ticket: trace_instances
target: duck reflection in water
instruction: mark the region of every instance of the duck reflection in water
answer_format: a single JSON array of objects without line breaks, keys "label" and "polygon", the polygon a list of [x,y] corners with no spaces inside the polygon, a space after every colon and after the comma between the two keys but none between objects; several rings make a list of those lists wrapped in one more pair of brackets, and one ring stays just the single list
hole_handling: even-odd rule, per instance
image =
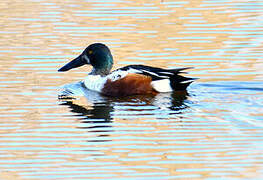
[{"label": "duck reflection in water", "polygon": [[[64,86],[63,89],[59,95],[60,105],[68,106],[71,110],[79,119],[81,123],[86,123],[86,125],[78,128],[89,130],[87,132],[97,133],[95,137],[103,137],[103,140],[99,140],[95,138],[94,140],[90,140],[87,142],[101,142],[110,141],[108,137],[110,136],[113,131],[113,122],[115,111],[122,111],[129,112],[129,115],[136,114],[141,116],[145,115],[149,115],[150,111],[151,115],[157,115],[161,112],[163,116],[169,115],[180,114],[184,112],[182,110],[188,107],[185,103],[188,95],[186,91],[185,92],[169,93],[162,93],[155,95],[139,95],[123,97],[107,97],[100,94],[96,92],[89,90],[83,86],[83,82],[78,82],[70,84]],[[156,109],[162,110],[157,112]],[[153,112],[148,109],[153,109]],[[84,102],[79,99],[85,100]]]}]

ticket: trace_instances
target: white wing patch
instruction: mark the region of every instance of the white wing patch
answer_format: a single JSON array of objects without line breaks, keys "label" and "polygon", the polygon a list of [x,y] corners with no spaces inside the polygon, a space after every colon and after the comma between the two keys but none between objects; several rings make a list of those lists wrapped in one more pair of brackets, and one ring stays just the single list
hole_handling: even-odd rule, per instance
[{"label": "white wing patch", "polygon": [[145,70],[142,70],[142,71],[152,75],[155,76],[159,76],[159,75],[153,72]]},{"label": "white wing patch", "polygon": [[130,73],[137,73],[141,74],[142,72],[142,71],[137,69],[131,68],[129,68],[128,71]]},{"label": "white wing patch", "polygon": [[169,92],[173,91],[172,87],[170,85],[170,80],[168,79],[164,79],[160,80],[152,81],[151,84],[154,89],[159,92]]},{"label": "white wing patch", "polygon": [[[141,73],[139,74],[145,73],[149,74],[153,76],[164,78],[170,78],[164,74],[172,75],[174,73],[167,72],[160,72],[156,73],[151,71],[143,70],[145,69],[140,70],[132,69],[133,68],[129,69],[129,72],[132,73]],[[162,75],[160,74],[162,73]]]},{"label": "white wing patch", "polygon": [[112,80],[110,81],[115,81],[123,78],[129,73],[126,71],[118,70],[113,72],[107,76],[106,77],[106,78]]},{"label": "white wing patch", "polygon": [[175,73],[169,72],[160,72],[158,73],[164,74],[173,75]]}]

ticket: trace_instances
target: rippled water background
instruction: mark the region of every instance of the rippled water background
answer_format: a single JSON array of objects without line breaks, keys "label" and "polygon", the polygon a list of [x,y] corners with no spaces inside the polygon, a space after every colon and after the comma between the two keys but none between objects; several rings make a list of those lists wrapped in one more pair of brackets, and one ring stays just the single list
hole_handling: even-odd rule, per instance
[{"label": "rippled water background", "polygon": [[[0,1],[0,105],[0,179],[141,179],[150,180],[173,179],[215,179],[219,178],[258,179],[263,178],[263,30],[263,2],[259,0],[203,0],[173,1],[161,0],[157,1],[87,0],[77,1],[43,0],[7,1]],[[78,82],[84,78],[90,67],[82,67],[66,73],[58,73],[57,69],[76,56],[88,45],[95,42],[103,42],[111,48],[115,62],[114,69],[129,64],[143,64],[166,68],[185,67],[194,67],[187,76],[201,78],[190,86],[187,94],[160,94],[156,96],[136,96],[124,98],[107,98],[93,92],[85,91]],[[57,100],[61,87],[67,83],[67,88],[75,90],[78,95],[76,100]]]}]

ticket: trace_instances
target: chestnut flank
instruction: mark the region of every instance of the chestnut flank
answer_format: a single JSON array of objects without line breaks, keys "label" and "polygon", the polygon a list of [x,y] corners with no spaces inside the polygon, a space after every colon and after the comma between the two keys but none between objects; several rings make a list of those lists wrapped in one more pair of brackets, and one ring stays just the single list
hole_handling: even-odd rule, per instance
[{"label": "chestnut flank", "polygon": [[151,83],[152,80],[151,77],[139,74],[129,74],[123,78],[120,79],[115,81],[110,81],[112,80],[108,79],[103,88],[102,91],[103,94],[109,96],[125,96],[129,95],[146,94],[155,93],[157,92],[153,90]]}]

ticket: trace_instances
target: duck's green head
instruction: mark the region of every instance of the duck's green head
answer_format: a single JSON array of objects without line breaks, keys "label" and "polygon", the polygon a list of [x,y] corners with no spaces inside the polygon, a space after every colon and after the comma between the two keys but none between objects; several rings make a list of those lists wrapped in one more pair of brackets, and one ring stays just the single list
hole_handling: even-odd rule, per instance
[{"label": "duck's green head", "polygon": [[101,43],[96,43],[89,45],[79,56],[62,67],[57,71],[67,71],[71,69],[79,67],[86,64],[89,64],[93,66],[92,74],[96,74],[105,75],[109,74],[113,64],[113,58],[109,49],[107,46]]}]

